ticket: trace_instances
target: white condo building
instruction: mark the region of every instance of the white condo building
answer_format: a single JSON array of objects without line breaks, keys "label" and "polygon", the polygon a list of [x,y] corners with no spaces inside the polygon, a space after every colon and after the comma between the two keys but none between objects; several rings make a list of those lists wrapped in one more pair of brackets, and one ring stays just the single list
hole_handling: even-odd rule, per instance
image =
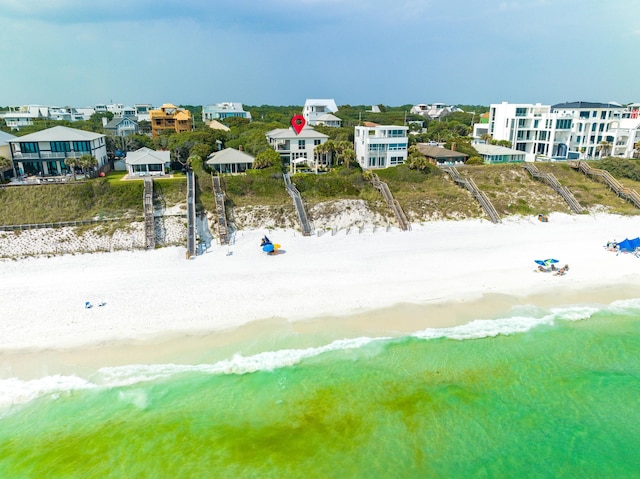
[{"label": "white condo building", "polygon": [[404,126],[383,126],[368,122],[365,122],[363,126],[356,126],[354,134],[354,149],[356,154],[356,158],[362,169],[386,168],[404,163],[407,159],[408,141],[408,127]]},{"label": "white condo building", "polygon": [[529,104],[511,104],[505,102],[491,105],[488,132],[494,140],[507,140],[511,142],[514,149],[525,153],[527,161],[533,161],[537,158],[558,160],[596,158],[607,155],[626,157],[633,157],[634,144],[640,141],[640,121],[637,110],[613,103],[571,102],[553,105]]}]

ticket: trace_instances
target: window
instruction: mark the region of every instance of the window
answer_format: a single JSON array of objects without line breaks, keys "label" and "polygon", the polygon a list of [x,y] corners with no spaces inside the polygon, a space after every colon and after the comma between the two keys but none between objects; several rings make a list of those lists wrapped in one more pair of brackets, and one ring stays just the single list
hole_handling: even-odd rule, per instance
[{"label": "window", "polygon": [[22,153],[38,153],[39,151],[38,143],[36,142],[24,142],[19,144],[21,148],[20,148]]},{"label": "window", "polygon": [[522,108],[518,107],[520,108],[516,108],[516,111],[515,116],[518,117],[526,116],[527,109],[526,108]]},{"label": "window", "polygon": [[571,127],[571,119],[560,119],[556,120],[556,129],[570,129]]},{"label": "window", "polygon": [[63,141],[55,141],[50,143],[52,152],[67,152],[71,151],[69,142]]},{"label": "window", "polygon": [[540,131],[539,134],[539,140],[545,141],[547,138],[547,132],[545,131]]},{"label": "window", "polygon": [[314,139],[314,146],[317,146],[321,144],[321,140],[319,139]]},{"label": "window", "polygon": [[369,152],[385,152],[386,150],[386,146],[388,145],[382,144],[369,144]]},{"label": "window", "polygon": [[392,156],[390,159],[390,165],[392,166],[396,165],[401,164],[404,162],[404,158],[401,156]]},{"label": "window", "polygon": [[400,137],[404,137],[405,135],[405,131],[400,129],[395,129],[391,130],[388,130],[388,137],[392,137],[395,138]]},{"label": "window", "polygon": [[305,149],[306,140],[298,140],[298,149]]},{"label": "window", "polygon": [[581,111],[579,117],[582,119],[588,119],[589,117],[589,112],[587,111]]},{"label": "window", "polygon": [[399,143],[395,144],[389,144],[388,146],[388,150],[391,151],[399,151],[406,150],[407,148],[407,144],[405,143]]},{"label": "window", "polygon": [[90,143],[87,141],[74,141],[73,143],[73,147],[74,151],[79,152],[90,152],[91,150]]}]

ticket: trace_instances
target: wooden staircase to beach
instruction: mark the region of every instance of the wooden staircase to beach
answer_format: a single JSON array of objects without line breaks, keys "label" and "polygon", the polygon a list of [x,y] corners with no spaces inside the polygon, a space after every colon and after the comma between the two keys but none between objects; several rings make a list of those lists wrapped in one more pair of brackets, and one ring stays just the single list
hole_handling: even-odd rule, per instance
[{"label": "wooden staircase to beach", "polygon": [[371,184],[380,192],[390,208],[392,209],[401,229],[404,231],[411,230],[411,225],[405,213],[397,200],[393,196],[387,184],[381,181],[375,173],[371,172]]},{"label": "wooden staircase to beach", "polygon": [[216,203],[216,209],[219,240],[221,245],[225,245],[229,244],[229,231],[226,218],[226,214],[224,200],[224,192],[221,185],[220,177],[216,175],[212,175],[212,180]]},{"label": "wooden staircase to beach", "polygon": [[568,204],[572,212],[577,214],[585,212],[585,208],[581,206],[572,193],[558,181],[556,177],[551,173],[542,173],[533,163],[524,163],[523,168],[529,172],[533,178],[542,182],[546,183],[554,189]]},{"label": "wooden staircase to beach", "polygon": [[466,178],[461,176],[456,168],[451,166],[440,166],[452,179],[456,184],[468,190],[479,203],[485,212],[493,223],[501,223],[501,219],[497,211],[485,194],[476,186],[474,181],[470,178]]},{"label": "wooden staircase to beach", "polygon": [[195,199],[195,176],[192,170],[188,170],[186,174],[187,178],[187,259],[197,254],[196,248],[197,230],[197,224]]},{"label": "wooden staircase to beach", "polygon": [[287,191],[293,199],[294,205],[297,213],[303,236],[311,236],[313,229],[308,219],[304,205],[300,193],[294,184],[290,181],[290,176],[288,173],[284,175],[284,180]]},{"label": "wooden staircase to beach", "polygon": [[151,249],[155,248],[155,222],[153,202],[153,180],[150,178],[144,178],[144,188],[143,199],[144,207],[145,229],[145,244],[147,249]]},{"label": "wooden staircase to beach", "polygon": [[609,186],[611,190],[615,192],[620,197],[632,203],[635,207],[640,208],[640,194],[633,189],[624,186],[606,170],[592,168],[586,161],[573,161],[568,162],[569,166],[581,172],[597,181],[603,182]]}]

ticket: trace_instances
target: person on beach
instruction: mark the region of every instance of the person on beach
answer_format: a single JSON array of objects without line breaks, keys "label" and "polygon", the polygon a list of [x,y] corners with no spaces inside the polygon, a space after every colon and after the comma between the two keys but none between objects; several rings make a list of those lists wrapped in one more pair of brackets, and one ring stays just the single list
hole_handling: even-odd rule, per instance
[{"label": "person on beach", "polygon": [[272,244],[272,243],[266,235],[262,238],[261,242],[261,246],[264,246],[268,244]]}]

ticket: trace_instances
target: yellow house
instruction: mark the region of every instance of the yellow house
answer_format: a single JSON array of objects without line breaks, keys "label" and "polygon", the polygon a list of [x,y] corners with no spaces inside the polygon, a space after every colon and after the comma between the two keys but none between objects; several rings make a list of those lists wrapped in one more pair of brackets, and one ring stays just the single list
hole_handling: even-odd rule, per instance
[{"label": "yellow house", "polygon": [[193,128],[193,121],[190,110],[179,108],[172,104],[164,104],[158,109],[149,111],[153,137],[157,137],[162,132],[168,130],[175,132],[191,131]]}]

